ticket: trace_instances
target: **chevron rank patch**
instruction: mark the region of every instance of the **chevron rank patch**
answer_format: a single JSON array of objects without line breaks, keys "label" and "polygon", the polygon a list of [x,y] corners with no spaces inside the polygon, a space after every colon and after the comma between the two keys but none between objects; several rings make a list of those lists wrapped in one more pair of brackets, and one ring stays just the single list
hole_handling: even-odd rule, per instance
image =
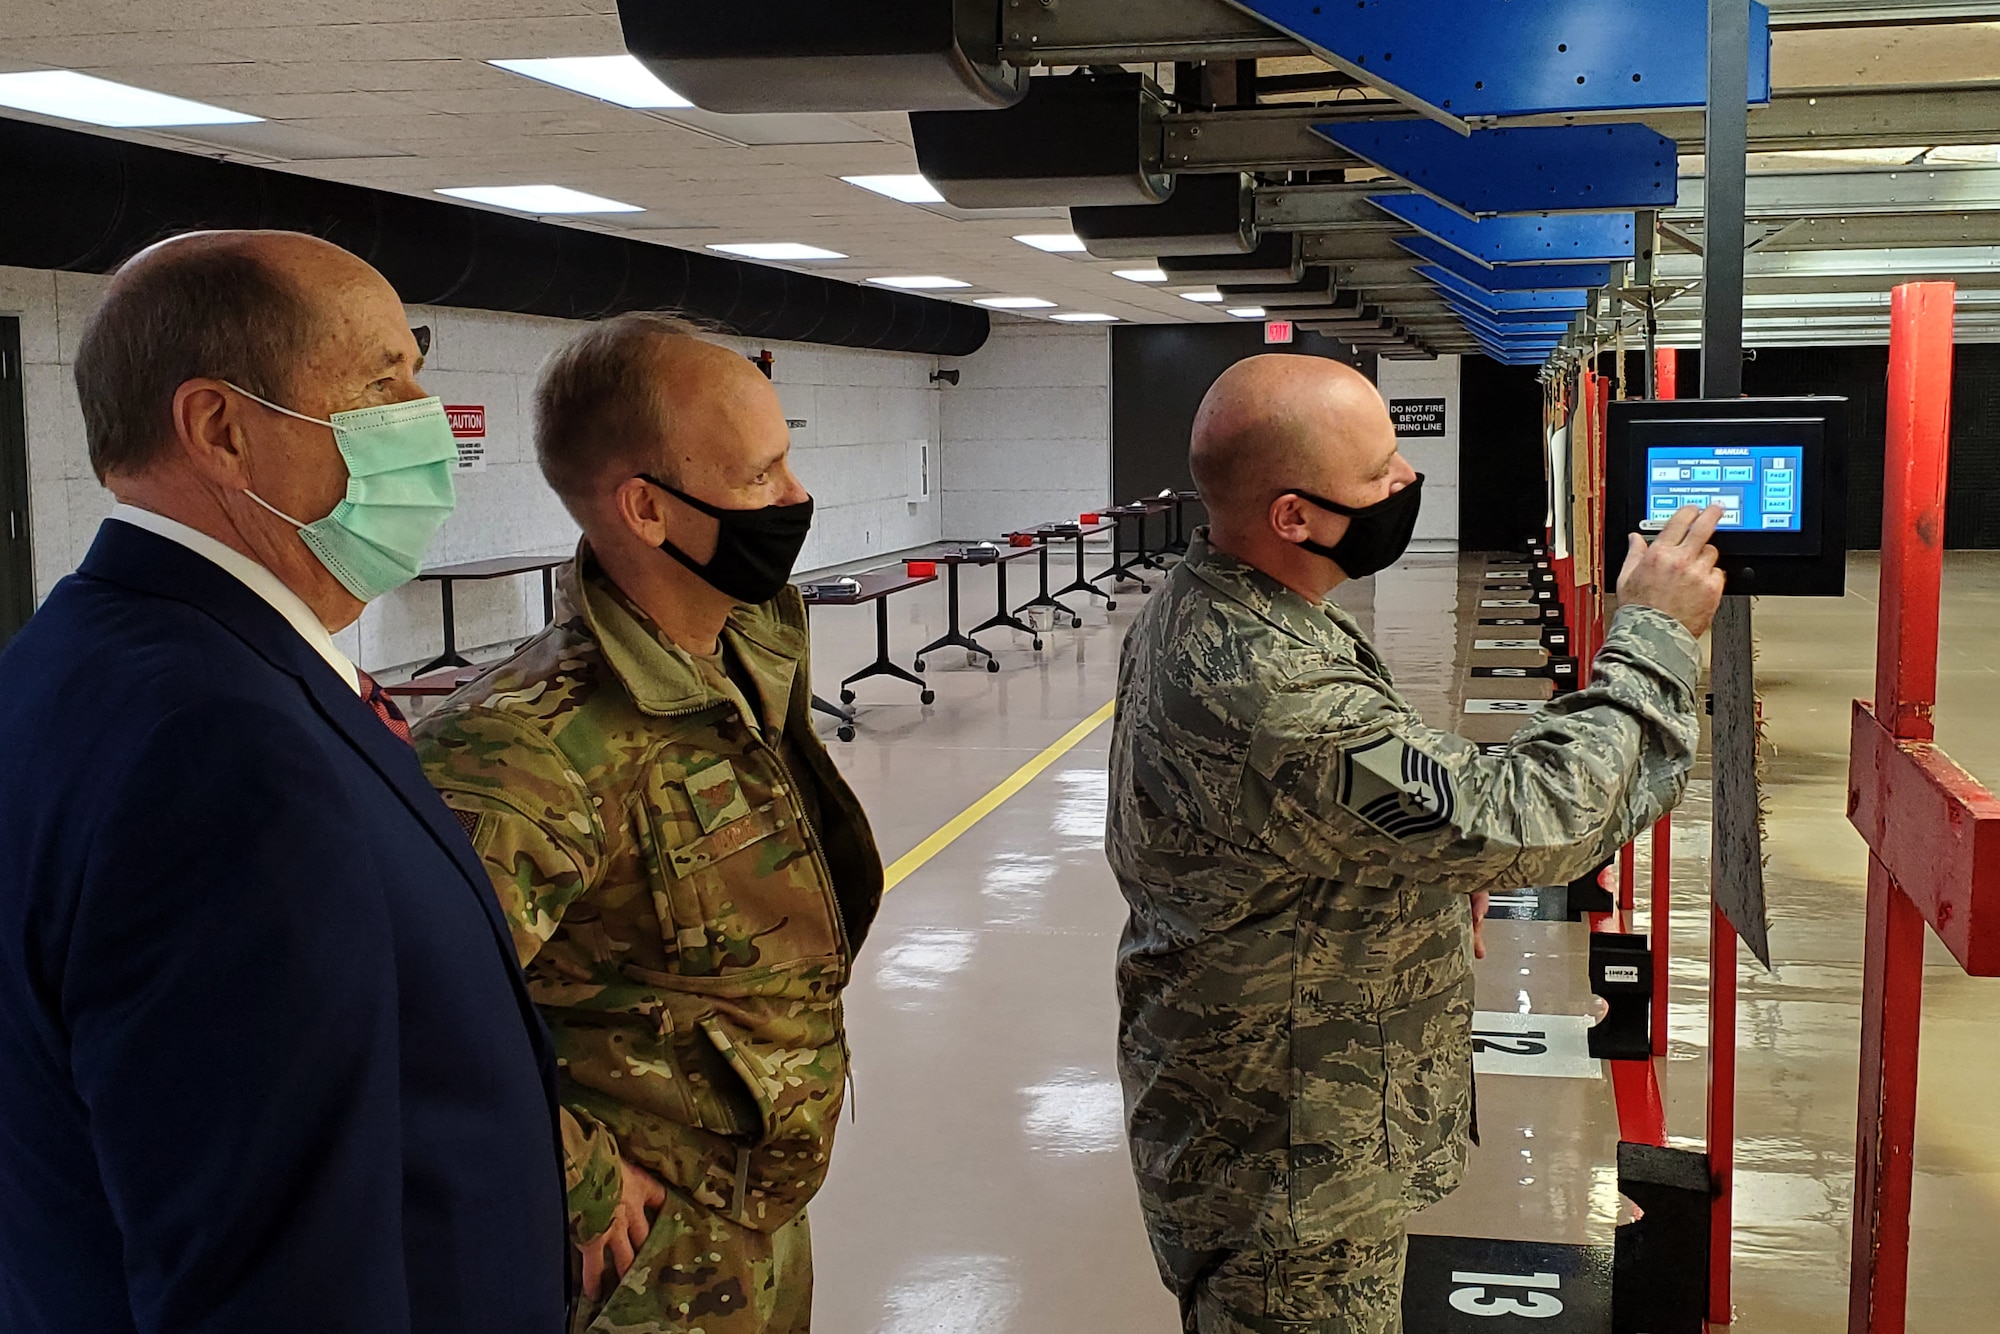
[{"label": "chevron rank patch", "polygon": [[1449,825],[1456,804],[1449,770],[1431,756],[1410,747],[1397,736],[1387,735],[1342,751],[1338,800],[1342,806],[1392,839],[1401,843]]}]

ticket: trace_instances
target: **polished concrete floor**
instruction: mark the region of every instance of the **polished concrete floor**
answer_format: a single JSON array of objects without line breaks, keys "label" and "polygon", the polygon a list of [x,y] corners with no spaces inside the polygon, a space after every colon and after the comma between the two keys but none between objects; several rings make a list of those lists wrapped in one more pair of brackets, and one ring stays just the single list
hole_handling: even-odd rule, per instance
[{"label": "polished concrete floor", "polygon": [[[1151,1266],[1121,1137],[1111,968],[1124,908],[1101,855],[1106,728],[1100,727],[893,889],[870,939],[848,1003],[856,1072],[853,1121],[841,1128],[831,1179],[814,1207],[817,1328],[836,1334],[1172,1331],[1176,1315]],[[1844,1326],[1865,852],[1843,817],[1847,700],[1871,688],[1875,572],[1857,560],[1846,600],[1760,602],[1759,669],[1767,720],[1768,875],[1775,971],[1743,964],[1735,1293],[1739,1329],[1814,1334]],[[994,634],[1004,671],[968,670],[956,651],[932,659],[933,707],[889,679],[860,684],[857,740],[834,748],[870,810],[887,859],[898,859],[1112,698],[1119,640],[1140,597],[1084,611],[1085,628],[1050,631],[1042,654],[1008,631]],[[1911,1329],[1990,1331],[2000,1280],[1985,1257],[2000,1226],[2000,1082],[1987,1033],[2000,1015],[2000,989],[1965,977],[1935,949],[1928,989]],[[1483,1146],[1464,1190],[1419,1219],[1418,1229],[1442,1234],[1604,1244],[1623,1214],[1611,1165],[1618,1130],[1607,1078],[1480,1077]],[[1511,719],[1462,713],[1467,697],[1536,699],[1549,691],[1540,681],[1465,679],[1472,663],[1532,665],[1536,657],[1472,651],[1484,558],[1421,557],[1343,592],[1428,720],[1481,740],[1506,735]],[[1939,738],[1976,775],[1999,781],[2000,558],[1963,556],[1949,563]],[[1700,1146],[1706,1042],[1706,781],[1699,776],[1676,827],[1673,1046],[1663,1067],[1674,1142]],[[1480,1010],[1588,1014],[1580,926],[1496,920],[1479,974]],[[873,655],[874,615],[866,609],[815,613],[815,675],[824,694]],[[934,585],[891,602],[892,651],[902,662],[943,628],[943,591]],[[991,575],[967,571],[967,623],[990,612]]]}]

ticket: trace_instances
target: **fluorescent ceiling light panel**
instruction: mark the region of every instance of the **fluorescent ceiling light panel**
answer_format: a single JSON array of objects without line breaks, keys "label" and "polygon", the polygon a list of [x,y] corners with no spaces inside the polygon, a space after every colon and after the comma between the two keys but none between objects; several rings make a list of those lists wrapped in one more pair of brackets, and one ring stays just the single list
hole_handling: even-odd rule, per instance
[{"label": "fluorescent ceiling light panel", "polygon": [[970,283],[947,277],[934,275],[882,277],[868,279],[869,283],[905,290],[962,289],[972,287]]},{"label": "fluorescent ceiling light panel", "polygon": [[995,297],[975,299],[974,304],[989,308],[1006,310],[1049,309],[1055,307],[1057,303],[1034,297]]},{"label": "fluorescent ceiling light panel", "polygon": [[1226,313],[1234,317],[1245,319],[1263,319],[1266,313],[1263,307],[1241,307],[1228,309]]},{"label": "fluorescent ceiling light panel", "polygon": [[1194,302],[1206,304],[1218,304],[1224,300],[1219,291],[1211,290],[1190,292],[1178,294],[1184,299]]},{"label": "fluorescent ceiling light panel", "polygon": [[848,258],[844,253],[795,242],[713,244],[706,247],[710,250],[752,259],[783,261],[835,260]]},{"label": "fluorescent ceiling light panel", "polygon": [[659,81],[638,59],[630,55],[593,56],[489,61],[497,67],[628,108],[641,109],[692,108],[693,103]]},{"label": "fluorescent ceiling light panel", "polygon": [[552,184],[511,186],[443,188],[435,192],[451,197],[534,215],[560,215],[643,212],[641,207]]},{"label": "fluorescent ceiling light panel", "polygon": [[1053,320],[1064,322],[1085,323],[1102,323],[1117,322],[1117,317],[1105,313],[1087,312],[1071,312],[1051,316]]},{"label": "fluorescent ceiling light panel", "polygon": [[0,73],[0,106],[104,127],[134,128],[255,123],[262,118],[66,70]]},{"label": "fluorescent ceiling light panel", "polygon": [[863,175],[841,177],[843,181],[897,201],[914,204],[943,203],[944,198],[922,174]]},{"label": "fluorescent ceiling light panel", "polygon": [[1151,268],[1149,269],[1124,269],[1114,271],[1115,276],[1138,283],[1161,283],[1167,281],[1168,275],[1160,268]]},{"label": "fluorescent ceiling light panel", "polygon": [[1021,243],[1049,253],[1080,253],[1086,250],[1084,242],[1072,233],[1056,234],[1029,234],[1017,235],[1013,238]]}]

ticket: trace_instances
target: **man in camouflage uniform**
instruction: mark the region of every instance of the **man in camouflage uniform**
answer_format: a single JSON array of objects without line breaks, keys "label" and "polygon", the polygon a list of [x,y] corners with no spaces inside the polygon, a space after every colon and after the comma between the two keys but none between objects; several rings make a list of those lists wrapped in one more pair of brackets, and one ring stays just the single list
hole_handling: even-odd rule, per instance
[{"label": "man in camouflage uniform", "polygon": [[787,578],[810,518],[810,500],[787,466],[788,431],[774,391],[750,362],[658,317],[625,316],[587,330],[553,358],[537,391],[537,449],[544,474],[585,530],[576,559],[562,571],[554,625],[442,705],[416,729],[425,770],[468,831],[508,915],[529,986],[557,1038],[573,1237],[582,1254],[584,1298],[571,1329],[606,1334],[780,1334],[809,1328],[811,1271],[805,1207],[825,1176],[847,1068],[840,995],[883,888],[882,866],[863,812],[811,727],[806,610]]},{"label": "man in camouflage uniform", "polygon": [[1133,1161],[1157,1261],[1192,1334],[1391,1334],[1399,1329],[1406,1220],[1459,1185],[1470,1149],[1473,895],[1492,888],[1565,881],[1588,870],[1679,801],[1696,746],[1697,643],[1721,594],[1709,538],[1720,512],[1683,512],[1650,550],[1636,538],[1620,584],[1621,601],[1589,686],[1542,709],[1496,757],[1420,721],[1353,620],[1326,598],[1340,581],[1390,564],[1407,544],[1421,480],[1398,453],[1393,426],[1374,387],[1351,369],[1316,357],[1258,357],[1231,368],[1211,390],[1197,419],[1190,464],[1212,521],[1137,620],[1124,647],[1112,754],[1107,853],[1131,909],[1119,956],[1120,1063]]}]

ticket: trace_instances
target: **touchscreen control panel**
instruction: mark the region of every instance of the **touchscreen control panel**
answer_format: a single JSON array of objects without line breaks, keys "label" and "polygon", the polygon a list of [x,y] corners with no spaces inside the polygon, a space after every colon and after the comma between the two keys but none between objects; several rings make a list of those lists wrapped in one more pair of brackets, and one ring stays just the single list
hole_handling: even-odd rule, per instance
[{"label": "touchscreen control panel", "polygon": [[1638,525],[1642,531],[1659,531],[1680,507],[1720,505],[1725,512],[1719,530],[1799,533],[1803,527],[1800,488],[1804,449],[1799,445],[1759,446],[1654,446],[1648,448],[1646,505],[1647,517]]}]

